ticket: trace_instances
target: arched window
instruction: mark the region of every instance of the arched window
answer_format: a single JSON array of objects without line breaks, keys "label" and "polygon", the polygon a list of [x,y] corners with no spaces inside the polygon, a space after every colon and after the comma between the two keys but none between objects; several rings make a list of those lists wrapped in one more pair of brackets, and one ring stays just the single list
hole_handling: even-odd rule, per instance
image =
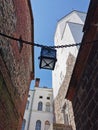
[{"label": "arched window", "polygon": [[43,104],[44,103],[40,102],[38,104],[38,111],[42,111]]},{"label": "arched window", "polygon": [[45,121],[45,130],[48,130],[50,126],[50,122],[48,121],[49,120]]},{"label": "arched window", "polygon": [[20,130],[25,130],[26,120],[24,118],[22,124],[22,129]]},{"label": "arched window", "polygon": [[50,112],[50,103],[48,101],[46,104],[46,111],[49,112]]},{"label": "arched window", "polygon": [[29,107],[29,101],[27,101],[26,107],[27,111]]},{"label": "arched window", "polygon": [[36,121],[36,126],[35,130],[41,130],[41,121],[39,120]]}]

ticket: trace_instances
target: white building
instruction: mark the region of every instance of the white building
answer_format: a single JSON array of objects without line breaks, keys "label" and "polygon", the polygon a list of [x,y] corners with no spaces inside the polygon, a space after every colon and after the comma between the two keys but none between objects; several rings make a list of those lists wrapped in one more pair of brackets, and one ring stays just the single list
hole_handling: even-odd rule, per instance
[{"label": "white building", "polygon": [[49,88],[42,88],[38,87],[39,85],[37,83],[37,79],[36,82],[34,90],[30,90],[29,92],[26,108],[24,116],[23,127],[22,125],[22,130],[48,130],[50,126],[53,122],[53,90]]},{"label": "white building", "polygon": [[[67,45],[71,44],[80,43],[83,35],[82,29],[83,29],[84,22],[86,17],[86,13],[75,11],[72,12],[66,16],[59,20],[57,26],[54,38],[55,46],[62,45]],[[57,60],[55,68],[52,74],[52,81],[53,89],[54,99],[57,96],[59,89],[63,81],[66,74],[66,62],[68,58],[70,52],[74,57],[76,57],[79,49],[79,46],[75,46],[73,47],[63,48],[57,49]]]}]

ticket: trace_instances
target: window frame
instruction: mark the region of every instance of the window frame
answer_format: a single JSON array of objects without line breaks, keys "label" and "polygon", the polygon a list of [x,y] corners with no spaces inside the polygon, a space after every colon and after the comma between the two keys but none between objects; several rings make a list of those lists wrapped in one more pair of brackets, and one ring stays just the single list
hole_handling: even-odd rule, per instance
[{"label": "window frame", "polygon": [[26,105],[26,110],[30,109],[29,108],[30,101],[28,99]]},{"label": "window frame", "polygon": [[38,120],[37,119],[36,124],[35,130],[41,130],[41,122],[42,121]]},{"label": "window frame", "polygon": [[38,111],[42,111],[43,107],[43,104],[40,100],[38,103]]},{"label": "window frame", "polygon": [[24,118],[22,124],[22,129],[20,130],[25,130],[26,122],[26,120]]},{"label": "window frame", "polygon": [[50,102],[46,102],[46,112],[50,112]]}]

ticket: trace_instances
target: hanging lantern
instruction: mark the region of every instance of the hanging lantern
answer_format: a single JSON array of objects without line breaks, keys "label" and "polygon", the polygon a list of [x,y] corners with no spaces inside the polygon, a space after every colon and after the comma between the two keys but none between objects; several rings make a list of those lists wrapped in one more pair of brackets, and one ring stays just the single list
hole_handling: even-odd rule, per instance
[{"label": "hanging lantern", "polygon": [[55,64],[57,60],[56,57],[56,50],[48,47],[42,47],[41,49],[40,58],[39,56],[40,62],[40,63],[39,67],[43,69],[47,69],[54,70]]}]

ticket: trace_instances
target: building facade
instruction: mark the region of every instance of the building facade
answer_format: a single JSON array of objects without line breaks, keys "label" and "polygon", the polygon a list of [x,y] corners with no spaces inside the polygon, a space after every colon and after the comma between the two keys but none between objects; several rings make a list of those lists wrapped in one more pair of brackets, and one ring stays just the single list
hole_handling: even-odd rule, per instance
[{"label": "building facade", "polygon": [[50,126],[53,122],[53,90],[49,88],[42,88],[38,86],[40,85],[36,84],[35,83],[35,87],[34,90],[30,90],[29,93],[29,94],[28,98],[25,112],[24,117],[23,127],[22,127],[23,129],[21,130],[48,130]]},{"label": "building facade", "polygon": [[[73,11],[58,21],[54,37],[54,42],[56,46],[59,45],[67,45],[72,44],[81,43],[81,38],[82,40],[83,33],[82,31],[86,15],[86,13],[81,12],[77,11]],[[64,47],[57,50],[57,59],[58,59],[56,63],[55,68],[52,74],[52,79],[53,79],[52,81],[54,93],[54,99],[57,96],[59,89],[62,84],[62,83],[64,80],[66,74],[67,68],[67,60],[69,56],[70,55],[71,55],[76,58],[79,48],[79,46],[76,46],[72,47],[64,48]]]},{"label": "building facade", "polygon": [[75,118],[76,128],[78,130],[98,130],[98,1],[96,0],[91,0],[89,6],[87,15],[83,31],[84,31],[84,33],[81,46],[77,58],[70,82],[68,91],[66,97],[68,99],[71,101],[72,101],[73,109]]},{"label": "building facade", "polygon": [[12,37],[19,38],[20,38],[27,41],[33,41],[33,18],[31,8],[30,1],[26,0],[20,0],[22,1],[16,0],[10,0],[8,1],[4,0],[0,0],[0,130],[19,130],[21,129],[24,112],[27,98],[29,89],[30,80],[30,75],[31,71],[34,72],[34,68],[33,47],[19,42],[15,40],[10,39],[3,36],[1,36],[1,33]]},{"label": "building facade", "polygon": [[[55,121],[57,123],[65,124],[65,126],[67,126],[71,125],[73,130],[75,130],[76,129],[74,119],[74,115],[72,107],[72,103],[66,99],[65,98],[71,77],[74,66],[79,49],[79,46],[73,46],[75,47],[62,48],[58,49],[57,52],[57,59],[58,59],[54,70],[52,74],[53,80],[54,103],[54,107]],[[71,13],[64,17],[58,22],[56,30],[54,39],[55,43],[55,45],[67,45],[72,44],[81,43],[82,38],[83,34],[82,30],[83,28],[86,16],[86,13],[81,12],[77,11],[72,11]],[[70,126],[69,128],[71,129]]]}]

